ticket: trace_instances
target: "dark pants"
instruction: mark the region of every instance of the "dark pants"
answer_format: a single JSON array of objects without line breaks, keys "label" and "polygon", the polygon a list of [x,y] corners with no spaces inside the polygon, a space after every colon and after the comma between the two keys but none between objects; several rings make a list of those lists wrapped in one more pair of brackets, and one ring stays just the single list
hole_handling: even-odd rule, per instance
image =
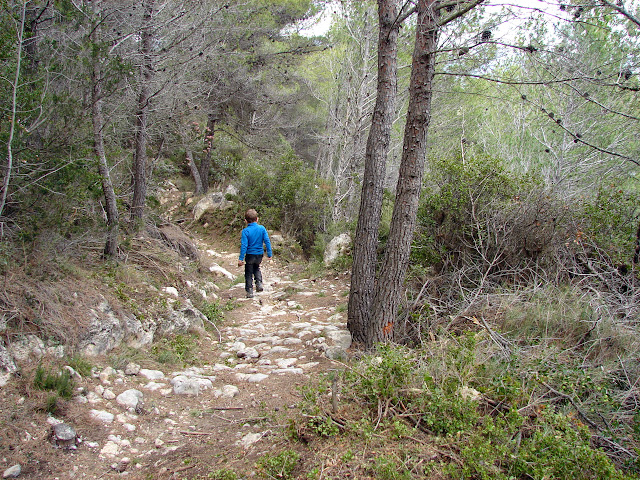
[{"label": "dark pants", "polygon": [[246,254],[245,257],[245,290],[249,291],[253,289],[253,279],[255,278],[256,285],[262,285],[262,276],[260,266],[264,255]]}]

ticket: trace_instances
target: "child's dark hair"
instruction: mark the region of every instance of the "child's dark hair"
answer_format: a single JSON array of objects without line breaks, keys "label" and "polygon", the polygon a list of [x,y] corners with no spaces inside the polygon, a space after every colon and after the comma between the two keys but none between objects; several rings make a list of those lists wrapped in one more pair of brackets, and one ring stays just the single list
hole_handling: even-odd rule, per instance
[{"label": "child's dark hair", "polygon": [[248,209],[245,214],[245,219],[248,223],[252,223],[257,221],[258,217],[258,215],[255,209]]}]

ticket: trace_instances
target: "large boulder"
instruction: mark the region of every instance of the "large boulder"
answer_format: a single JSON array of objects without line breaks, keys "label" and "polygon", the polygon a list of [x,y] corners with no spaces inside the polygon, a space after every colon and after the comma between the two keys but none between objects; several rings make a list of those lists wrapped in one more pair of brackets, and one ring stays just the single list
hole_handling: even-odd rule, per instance
[{"label": "large boulder", "polygon": [[324,253],[324,264],[327,266],[331,265],[339,256],[348,255],[350,254],[352,239],[351,241],[351,237],[348,233],[344,233],[337,236],[332,239],[327,246]]},{"label": "large boulder", "polygon": [[79,346],[82,353],[88,356],[95,356],[107,353],[125,341],[135,348],[151,343],[154,335],[155,327],[152,323],[145,326],[132,315],[124,313],[119,318],[106,300],[90,311],[91,322],[84,336],[80,342]]},{"label": "large boulder", "polygon": [[208,211],[224,210],[231,207],[234,203],[226,199],[226,194],[222,192],[214,192],[204,196],[201,200],[196,203],[193,210],[194,220],[197,221]]},{"label": "large boulder", "polygon": [[204,322],[207,320],[204,314],[194,307],[189,299],[180,299],[182,300],[173,302],[171,307],[167,314],[160,318],[158,324],[159,331],[163,334],[178,334],[204,330]]}]

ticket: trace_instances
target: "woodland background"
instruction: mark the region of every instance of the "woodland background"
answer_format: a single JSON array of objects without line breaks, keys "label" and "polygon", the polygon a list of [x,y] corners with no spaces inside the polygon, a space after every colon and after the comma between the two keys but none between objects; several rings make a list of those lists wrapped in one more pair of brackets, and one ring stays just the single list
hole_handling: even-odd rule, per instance
[{"label": "woodland background", "polygon": [[[391,322],[395,347],[381,347],[380,358],[399,383],[358,392],[379,409],[381,397],[393,405],[409,405],[404,388],[419,377],[438,394],[431,398],[456,421],[428,428],[439,435],[463,435],[473,427],[472,456],[484,455],[501,443],[462,414],[469,405],[448,395],[469,383],[499,406],[500,429],[516,438],[529,410],[552,406],[526,438],[551,429],[565,444],[553,446],[558,466],[569,445],[587,445],[578,464],[589,465],[592,477],[558,470],[582,478],[605,478],[602,453],[629,474],[637,470],[637,446],[640,439],[638,337],[640,298],[637,269],[640,233],[638,193],[640,30],[638,5],[585,0],[559,3],[539,1],[485,6],[469,2],[440,2],[443,13],[471,9],[438,28],[424,169],[406,276],[398,279],[403,291],[394,297],[398,310]],[[3,153],[0,205],[0,267],[6,276],[20,273],[33,279],[33,265],[47,263],[63,276],[59,262],[82,262],[89,254],[116,263],[135,250],[135,236],[165,224],[158,193],[169,184],[197,195],[234,185],[236,207],[219,219],[220,229],[238,229],[247,206],[258,209],[263,224],[296,240],[307,261],[319,258],[332,236],[356,231],[378,68],[378,2],[263,1],[3,1],[0,34],[0,143]],[[394,207],[405,133],[417,19],[409,12],[424,2],[398,2],[405,14],[398,35],[397,96],[393,108],[375,265],[384,270],[383,257],[396,247],[388,242]],[[39,328],[6,288],[1,301],[6,341],[26,325]],[[323,9],[330,11],[331,29],[315,36],[309,28]],[[498,478],[489,461],[476,464],[473,478]],[[543,478],[514,463],[507,478]],[[422,370],[408,370],[407,358],[417,355]],[[351,268],[351,257],[343,256],[333,268]],[[186,228],[190,218],[171,219]]]}]

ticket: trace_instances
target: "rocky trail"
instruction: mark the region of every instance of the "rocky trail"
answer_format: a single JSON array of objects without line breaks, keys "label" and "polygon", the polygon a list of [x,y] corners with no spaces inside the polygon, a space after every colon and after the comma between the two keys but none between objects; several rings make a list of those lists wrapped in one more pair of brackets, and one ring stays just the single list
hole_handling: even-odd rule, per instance
[{"label": "rocky trail", "polygon": [[[254,475],[256,458],[281,446],[289,418],[299,411],[301,396],[298,388],[314,377],[338,367],[350,344],[350,337],[345,328],[348,275],[344,274],[312,280],[299,278],[300,265],[280,263],[276,257],[273,262],[262,263],[266,289],[251,299],[245,298],[243,284],[239,283],[217,293],[221,301],[233,300],[237,307],[225,313],[225,322],[197,336],[191,361],[182,368],[164,367],[156,362],[140,360],[128,362],[122,370],[114,370],[105,359],[96,359],[94,376],[76,379],[79,394],[65,404],[64,415],[58,418],[41,414],[33,418],[23,431],[13,432],[13,437],[21,439],[11,452],[3,451],[0,459],[5,478],[54,479],[107,478],[154,479],[187,478],[206,478],[208,473],[221,468],[231,469],[247,476]],[[3,408],[11,409],[13,416],[30,415],[19,392],[6,388],[0,390]],[[205,250],[220,267],[236,276],[243,274],[236,265],[238,252]]]}]

